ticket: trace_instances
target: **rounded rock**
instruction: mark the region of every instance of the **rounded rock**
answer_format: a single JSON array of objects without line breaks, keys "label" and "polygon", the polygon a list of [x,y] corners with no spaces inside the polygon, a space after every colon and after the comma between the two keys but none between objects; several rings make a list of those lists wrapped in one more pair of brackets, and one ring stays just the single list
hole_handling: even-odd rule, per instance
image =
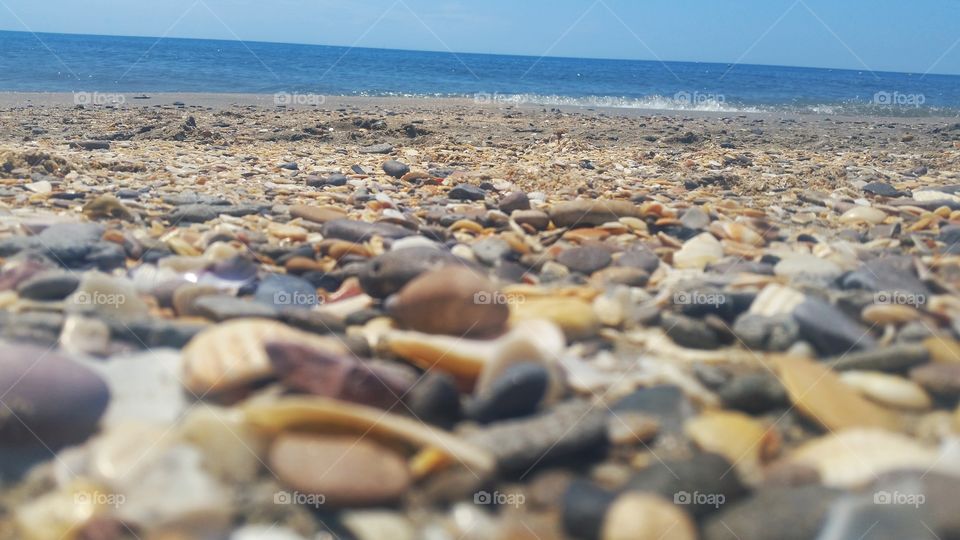
[{"label": "rounded rock", "polygon": [[399,179],[411,171],[408,165],[396,160],[390,160],[383,163],[382,168],[385,173],[392,177]]},{"label": "rounded rock", "polygon": [[610,507],[604,520],[600,540],[657,540],[668,538],[675,540],[696,540],[698,536],[692,519],[676,505],[656,495],[640,493],[628,493],[618,498]]}]

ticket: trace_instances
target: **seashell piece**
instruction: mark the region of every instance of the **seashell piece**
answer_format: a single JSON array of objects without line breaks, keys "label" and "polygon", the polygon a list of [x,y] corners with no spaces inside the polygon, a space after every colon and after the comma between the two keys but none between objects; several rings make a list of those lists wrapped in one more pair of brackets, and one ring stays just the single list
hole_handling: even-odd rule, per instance
[{"label": "seashell piece", "polygon": [[703,233],[684,243],[680,250],[673,254],[673,263],[676,268],[683,269],[689,269],[689,268],[702,270],[709,264],[720,260],[724,254],[723,247],[719,241],[710,233]]},{"label": "seashell piece", "polygon": [[930,409],[932,405],[932,400],[925,390],[917,383],[901,377],[880,372],[862,371],[845,371],[840,376],[842,381],[872,401],[888,406],[901,409],[921,411]]}]

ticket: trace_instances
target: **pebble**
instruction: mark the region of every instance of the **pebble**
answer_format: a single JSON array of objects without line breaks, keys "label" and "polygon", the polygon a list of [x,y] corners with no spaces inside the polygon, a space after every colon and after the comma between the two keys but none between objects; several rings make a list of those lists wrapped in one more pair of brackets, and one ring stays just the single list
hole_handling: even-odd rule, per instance
[{"label": "pebble", "polygon": [[295,205],[290,207],[290,213],[292,217],[302,219],[310,222],[323,224],[334,220],[346,218],[347,215],[345,211],[338,207],[334,206]]},{"label": "pebble", "polygon": [[854,388],[867,398],[886,406],[900,409],[920,411],[927,410],[932,407],[932,401],[922,387],[904,378],[880,372],[860,371],[847,371],[840,374],[841,380],[846,384]]},{"label": "pebble", "polygon": [[218,322],[239,319],[275,319],[280,317],[275,308],[260,303],[225,295],[204,295],[194,300],[191,305],[191,310],[199,316]]},{"label": "pebble", "polygon": [[413,231],[401,226],[388,223],[371,223],[347,219],[334,219],[323,224],[323,237],[344,240],[349,242],[362,243],[369,241],[375,237],[381,237],[388,240],[393,240],[413,235]]},{"label": "pebble", "polygon": [[396,295],[390,298],[386,305],[388,314],[405,327],[418,331],[433,334],[445,334],[459,336],[491,336],[503,332],[510,313],[509,307],[500,300],[500,295],[489,280],[476,271],[463,266],[453,266],[423,274],[411,281]]},{"label": "pebble", "polygon": [[785,406],[789,401],[785,388],[773,374],[764,371],[735,377],[718,389],[717,393],[727,407],[753,414],[758,414],[777,408]]},{"label": "pebble", "polygon": [[484,200],[486,197],[486,193],[479,187],[469,184],[459,184],[450,190],[449,195],[450,198],[455,200],[478,201]]},{"label": "pebble", "polygon": [[376,510],[364,510],[345,513],[341,518],[342,523],[354,536],[358,540],[378,540],[389,537],[393,540],[417,540],[417,535],[413,525],[405,516],[396,512]]},{"label": "pebble", "polygon": [[921,313],[916,309],[910,306],[902,305],[884,305],[871,305],[864,308],[861,314],[862,319],[865,323],[879,325],[886,325],[890,324],[901,325],[920,319]]},{"label": "pebble", "polygon": [[638,207],[627,201],[605,200],[577,200],[557,204],[548,212],[554,224],[558,227],[599,226],[609,222],[614,222],[623,217],[642,217]]},{"label": "pebble", "polygon": [[270,274],[261,279],[253,298],[262,305],[274,308],[291,308],[308,310],[319,304],[321,300],[317,293],[317,289],[307,280],[294,276],[282,274]]},{"label": "pebble", "polygon": [[861,326],[850,319],[834,306],[821,300],[813,298],[808,298],[793,311],[793,316],[799,326],[799,333],[801,337],[815,346],[824,355],[842,355],[855,351],[870,349],[876,347],[877,342],[868,329]]},{"label": "pebble", "polygon": [[578,298],[570,297],[542,297],[538,298],[528,297],[522,301],[513,303],[510,307],[510,316],[512,321],[548,320],[559,326],[569,340],[582,339],[595,336],[600,327],[599,319],[589,303]]},{"label": "pebble", "polygon": [[67,309],[85,313],[92,313],[104,318],[120,320],[131,320],[146,317],[149,313],[149,307],[139,296],[132,282],[124,278],[115,277],[99,272],[88,272],[83,274],[79,284],[74,293],[66,299]]},{"label": "pebble", "polygon": [[929,362],[930,354],[927,347],[922,344],[901,343],[890,345],[867,351],[851,352],[830,359],[827,363],[837,371],[852,370],[857,370],[891,372],[903,371],[915,366]]},{"label": "pebble", "polygon": [[723,511],[707,519],[702,528],[702,540],[808,540],[817,538],[832,504],[842,493],[838,490],[815,485],[790,488],[771,488],[758,491],[745,501],[724,507]]},{"label": "pebble", "polygon": [[574,272],[590,275],[610,265],[612,261],[612,257],[610,251],[604,247],[596,246],[585,246],[566,249],[557,256],[557,262],[565,266]]},{"label": "pebble", "polygon": [[781,443],[778,433],[773,429],[762,424],[748,415],[739,412],[709,411],[685,423],[685,432],[702,451],[715,453],[724,457],[739,471],[742,478],[753,483],[759,482],[761,478],[761,466],[779,453]]},{"label": "pebble", "polygon": [[528,195],[522,191],[514,191],[503,197],[500,201],[498,208],[503,212],[507,214],[513,214],[516,212],[529,211],[531,207]]},{"label": "pebble", "polygon": [[425,272],[454,264],[463,264],[464,261],[448,251],[433,247],[417,246],[390,251],[375,258],[365,265],[359,276],[360,285],[366,293],[375,298],[385,298],[400,291],[407,284]]},{"label": "pebble", "polygon": [[82,442],[96,432],[98,424],[110,401],[110,393],[107,384],[94,372],[71,359],[45,347],[21,344],[4,343],[0,363],[0,395],[3,395],[4,414],[0,415],[0,447],[18,447],[22,446],[58,448]]},{"label": "pebble", "polygon": [[389,450],[366,439],[289,433],[280,435],[271,447],[269,455],[270,467],[284,484],[302,493],[315,495],[318,502],[322,500],[322,506],[333,508],[370,506],[393,503],[400,499],[410,487],[411,479],[406,463],[398,456]]},{"label": "pebble", "polygon": [[745,347],[752,350],[782,352],[790,348],[799,338],[799,324],[789,315],[764,316],[751,313],[746,313],[737,318],[733,327],[733,332]]},{"label": "pebble", "polygon": [[475,397],[466,407],[466,416],[480,423],[489,423],[506,419],[527,416],[535,412],[546,396],[550,381],[550,374],[540,363],[519,363],[506,368],[499,377],[489,384],[484,393]]},{"label": "pebble", "polygon": [[542,211],[538,210],[516,210],[512,212],[511,217],[518,225],[526,225],[536,230],[540,231],[545,230],[549,227],[550,221],[549,215]]},{"label": "pebble", "polygon": [[863,206],[856,206],[843,214],[839,219],[840,223],[849,224],[854,224],[865,223],[875,225],[882,223],[886,219],[887,214],[881,210],[875,208]]},{"label": "pebble", "polygon": [[649,249],[635,248],[624,252],[616,259],[615,263],[617,266],[637,268],[643,270],[648,273],[652,273],[658,269],[660,265],[660,260],[658,256]]},{"label": "pebble", "polygon": [[660,540],[666,538],[678,540],[696,540],[698,536],[696,528],[690,517],[680,508],[673,503],[658,496],[638,493],[630,493],[622,496],[612,503],[604,519],[600,540]]},{"label": "pebble", "polygon": [[410,167],[408,165],[396,160],[390,160],[383,163],[382,168],[385,173],[390,176],[396,178],[401,178],[409,172],[410,172]]},{"label": "pebble", "polygon": [[112,195],[102,195],[84,205],[83,210],[84,215],[91,219],[120,219],[130,221],[134,220],[133,214],[128,207],[124,205],[120,199]]},{"label": "pebble", "polygon": [[19,283],[17,287],[17,292],[20,297],[34,300],[45,301],[62,300],[71,294],[78,288],[80,281],[76,274],[59,271],[49,271],[37,274]]},{"label": "pebble", "polygon": [[723,248],[719,241],[710,233],[703,233],[692,238],[684,243],[680,250],[673,254],[673,265],[679,269],[691,269],[702,270],[709,264],[719,261],[723,256]]},{"label": "pebble", "polygon": [[843,274],[843,270],[834,262],[809,254],[792,254],[783,258],[775,265],[774,270],[775,275],[787,278],[793,282],[800,284],[827,285],[836,280]]},{"label": "pebble", "polygon": [[914,368],[910,372],[910,378],[928,391],[937,396],[954,399],[960,396],[960,363],[932,363]]},{"label": "pebble", "polygon": [[460,394],[454,377],[445,373],[434,371],[430,371],[420,378],[404,397],[404,401],[412,414],[419,420],[445,428],[450,428],[458,422],[462,417]]},{"label": "pebble", "polygon": [[896,429],[899,424],[898,418],[890,412],[867,400],[843,383],[839,376],[826,365],[802,358],[783,358],[776,362],[777,374],[797,409],[812,421],[829,430],[836,430],[853,427],[870,427]]},{"label": "pebble", "polygon": [[381,143],[377,144],[361,147],[358,151],[362,154],[389,154],[394,151],[394,147],[392,145],[385,143]]},{"label": "pebble", "polygon": [[[646,467],[637,472],[627,486],[630,491],[648,492],[657,494],[680,505],[694,516],[701,519],[733,504],[747,493],[747,489],[733,471],[732,464],[720,455],[709,453],[697,453],[683,460],[654,460]],[[691,497],[697,493],[708,495],[695,500]]]},{"label": "pebble", "polygon": [[668,336],[678,345],[693,349],[713,350],[719,347],[720,343],[716,334],[707,323],[701,320],[665,312],[662,316],[661,325]]}]

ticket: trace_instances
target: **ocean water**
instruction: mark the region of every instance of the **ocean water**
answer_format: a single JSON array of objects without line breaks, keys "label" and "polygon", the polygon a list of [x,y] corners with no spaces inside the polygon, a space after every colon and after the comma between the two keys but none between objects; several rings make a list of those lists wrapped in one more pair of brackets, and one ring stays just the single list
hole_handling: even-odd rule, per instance
[{"label": "ocean water", "polygon": [[446,53],[229,41],[0,32],[0,91],[73,92],[111,94],[162,92],[194,92],[275,94],[278,103],[317,103],[329,95],[468,97],[480,103],[524,103],[675,110],[742,112],[780,111],[835,115],[929,116],[960,116],[960,76],[704,63],[582,59]]}]

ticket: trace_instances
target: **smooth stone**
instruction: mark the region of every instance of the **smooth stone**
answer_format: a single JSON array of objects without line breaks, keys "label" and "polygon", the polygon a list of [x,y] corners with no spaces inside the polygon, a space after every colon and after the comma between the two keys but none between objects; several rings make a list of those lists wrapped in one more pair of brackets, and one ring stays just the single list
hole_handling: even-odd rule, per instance
[{"label": "smooth stone", "polygon": [[932,407],[932,401],[922,387],[911,381],[901,377],[880,372],[862,371],[847,371],[840,374],[841,380],[846,384],[854,388],[868,399],[886,406],[901,409],[922,411]]},{"label": "smooth stone", "polygon": [[643,218],[639,207],[627,201],[613,200],[576,200],[557,204],[548,212],[554,224],[558,227],[599,226],[609,222],[616,222],[622,217],[630,217]]},{"label": "smooth stone", "polygon": [[865,223],[875,225],[882,223],[887,217],[886,212],[876,208],[861,206],[855,206],[840,216],[839,221],[844,224],[852,224]]},{"label": "smooth stone", "polygon": [[752,414],[758,414],[787,405],[789,400],[786,390],[777,378],[766,371],[734,377],[720,388],[717,392],[724,404],[729,408],[743,411]]},{"label": "smooth stone", "polygon": [[355,536],[356,540],[380,540],[386,538],[393,540],[417,540],[417,535],[413,525],[407,517],[397,512],[366,510],[364,511],[353,511],[343,514],[340,519],[344,526]]},{"label": "smooth stone", "polygon": [[275,525],[246,525],[233,531],[228,540],[308,540],[292,529],[274,524]]},{"label": "smooth stone", "polygon": [[505,303],[500,301],[500,295],[489,280],[479,272],[463,266],[452,266],[420,275],[405,286],[399,293],[388,300],[386,307],[388,314],[404,326],[419,332],[460,336],[489,336],[499,334],[505,329],[511,311]]},{"label": "smooth stone", "polygon": [[910,378],[930,392],[938,396],[952,399],[960,396],[960,364],[952,363],[933,363],[914,368],[910,372]]},{"label": "smooth stone", "polygon": [[279,316],[275,308],[259,303],[248,300],[225,295],[206,295],[196,299],[192,305],[192,309],[200,316],[218,322],[237,319],[259,318],[266,319],[275,319]]},{"label": "smooth stone", "polygon": [[[733,471],[732,464],[720,455],[709,453],[697,453],[686,460],[655,460],[647,467],[637,472],[627,485],[628,490],[655,493],[682,506],[687,511],[699,518],[715,512],[732,504],[746,493],[747,489]],[[696,493],[712,496],[694,500],[690,497]]]},{"label": "smooth stone", "polygon": [[30,446],[57,448],[84,441],[97,430],[98,424],[111,399],[109,388],[102,378],[89,369],[67,357],[43,347],[6,343],[0,356],[0,393],[3,397],[4,411],[0,416],[0,448]]},{"label": "smooth stone", "polygon": [[868,193],[885,197],[899,197],[905,195],[905,193],[898,190],[888,183],[879,181],[875,181],[864,185],[861,189]]},{"label": "smooth stone", "polygon": [[[952,538],[960,534],[960,518],[956,511],[956,495],[960,486],[960,481],[955,474],[943,474],[927,471],[898,471],[882,475],[871,487],[874,493],[880,492],[910,494],[922,493],[924,497],[922,508],[925,514],[924,522],[942,538]],[[912,500],[901,501],[909,504]]]},{"label": "smooth stone", "polygon": [[124,205],[120,199],[112,195],[102,195],[84,205],[82,211],[89,219],[119,219],[131,221],[135,220],[133,214],[128,207]]},{"label": "smooth stone", "polygon": [[804,284],[812,284],[817,285],[828,284],[836,280],[842,275],[843,271],[840,267],[831,261],[809,254],[791,254],[781,259],[774,267],[774,272],[776,276],[787,278],[793,282]]},{"label": "smooth stone", "polygon": [[913,258],[909,256],[885,256],[865,263],[858,269],[846,275],[842,280],[842,286],[846,289],[865,289],[870,291],[892,293],[901,293],[916,296],[918,300],[929,298],[932,294],[928,287],[917,277]]},{"label": "smooth stone", "polygon": [[527,416],[535,412],[547,393],[550,382],[550,372],[539,363],[519,363],[509,367],[480,394],[466,406],[466,416],[481,423],[489,423],[506,419]]},{"label": "smooth stone", "polygon": [[425,272],[449,265],[458,264],[464,264],[465,261],[448,251],[426,246],[417,246],[401,249],[393,250],[378,256],[365,265],[359,276],[360,284],[364,291],[372,297],[380,299],[385,298],[400,291],[404,286]]},{"label": "smooth stone", "polygon": [[392,145],[385,143],[381,143],[377,144],[361,147],[358,151],[362,154],[389,154],[394,151],[394,147]]},{"label": "smooth stone", "polygon": [[536,466],[572,461],[580,463],[583,455],[604,449],[606,442],[606,415],[586,402],[571,401],[559,404],[548,411],[533,417],[503,421],[469,434],[464,437],[469,442],[492,453],[495,457],[501,471],[522,473]]},{"label": "smooth stone", "polygon": [[744,501],[724,507],[723,511],[707,519],[702,528],[702,540],[810,540],[816,538],[825,523],[827,513],[834,502],[842,493],[838,490],[815,485],[790,488],[769,488],[758,491]]},{"label": "smooth stone", "polygon": [[139,296],[132,281],[125,278],[114,277],[100,272],[87,272],[82,275],[78,288],[66,300],[68,311],[77,311],[87,313],[94,313],[104,318],[128,320],[143,318],[149,316],[149,307]]},{"label": "smooth stone", "polygon": [[923,344],[905,343],[897,343],[866,351],[850,352],[825,361],[837,371],[854,370],[893,372],[904,371],[915,366],[926,363],[930,360],[930,354],[928,350]]},{"label": "smooth stone", "polygon": [[661,540],[665,538],[676,540],[696,540],[698,536],[696,527],[689,515],[672,502],[658,496],[639,493],[629,493],[621,496],[611,505],[604,519],[600,539],[605,540]]},{"label": "smooth stone", "polygon": [[17,288],[18,295],[22,298],[41,301],[47,301],[62,300],[74,292],[78,287],[80,283],[79,277],[72,273],[57,271],[47,271],[35,275],[21,282]]},{"label": "smooth stone", "polygon": [[65,321],[64,315],[60,313],[34,312],[30,311],[18,313],[0,310],[0,340],[20,341],[55,346]]},{"label": "smooth stone", "polygon": [[264,207],[257,205],[219,205],[197,204],[190,204],[177,207],[167,215],[167,220],[174,224],[187,223],[204,223],[218,219],[222,215],[226,215],[234,217],[240,217],[259,213]]},{"label": "smooth stone", "polygon": [[711,350],[719,347],[720,343],[716,334],[710,326],[702,320],[666,312],[661,316],[661,325],[666,333],[676,344],[686,348],[706,350]]},{"label": "smooth stone", "polygon": [[600,321],[590,304],[584,300],[573,297],[527,297],[521,301],[513,303],[511,307],[511,321],[530,321],[540,319],[551,321],[562,329],[569,340],[584,339],[596,335],[600,327]]},{"label": "smooth stone", "polygon": [[779,452],[780,438],[776,431],[768,427],[744,413],[727,411],[707,411],[687,422],[684,430],[686,434],[701,450],[723,456],[734,466],[744,480],[752,484],[758,483],[762,478],[762,465],[774,457]]},{"label": "smooth stone", "polygon": [[605,248],[597,246],[585,246],[566,249],[557,256],[557,261],[571,270],[571,271],[589,275],[610,265],[612,261],[612,257],[610,251]]},{"label": "smooth stone", "polygon": [[618,266],[637,268],[641,269],[648,273],[652,273],[658,269],[660,264],[660,259],[656,254],[648,249],[636,247],[622,253],[616,260],[615,264]]},{"label": "smooth stone", "polygon": [[[883,495],[878,492],[859,496],[846,496],[836,501],[830,510],[823,529],[816,540],[845,540],[849,539],[876,540],[941,540],[941,536],[937,535],[926,523],[932,521],[925,510],[921,508],[902,504],[877,504],[875,497]],[[907,491],[896,490],[899,493],[913,495]]]},{"label": "smooth stone", "polygon": [[920,319],[921,313],[915,308],[908,305],[882,304],[866,306],[861,313],[861,317],[866,324],[887,325],[889,324],[900,325]]},{"label": "smooth stone", "polygon": [[825,365],[811,360],[795,357],[775,360],[776,370],[781,381],[798,411],[811,420],[829,430],[836,430],[854,427],[871,427],[889,429],[897,429],[900,423],[898,418],[892,413],[867,400],[843,383],[838,374]]},{"label": "smooth stone", "polygon": [[681,248],[673,254],[673,265],[678,269],[693,269],[702,270],[708,265],[718,261],[724,256],[723,247],[719,241],[710,233],[703,233],[686,241]]},{"label": "smooth stone", "polygon": [[481,239],[470,246],[472,250],[476,260],[489,266],[495,266],[506,258],[513,250],[509,243],[499,238],[493,237]]},{"label": "smooth stone", "polygon": [[550,221],[549,215],[542,211],[538,210],[514,210],[510,217],[519,225],[526,225],[538,231],[545,230],[549,227]]},{"label": "smooth stone", "polygon": [[567,482],[566,488],[562,493],[560,503],[562,510],[562,522],[565,530],[572,538],[593,539],[600,540],[607,514],[618,496],[590,482],[578,478],[574,478]]},{"label": "smooth stone", "polygon": [[269,465],[283,483],[301,492],[323,497],[323,504],[333,508],[370,506],[392,503],[400,499],[411,486],[411,478],[406,463],[397,455],[372,441],[346,436],[337,437],[287,433],[279,436],[270,448]]},{"label": "smooth stone", "polygon": [[310,309],[320,303],[316,288],[308,281],[302,278],[285,274],[269,274],[260,281],[254,296],[254,301],[277,309],[291,307],[289,308]]},{"label": "smooth stone", "polygon": [[399,179],[411,171],[409,165],[396,160],[390,160],[383,163],[382,169],[387,175]]},{"label": "smooth stone", "polygon": [[91,363],[90,367],[101,375],[110,388],[111,399],[103,418],[102,423],[106,429],[132,422],[160,425],[169,425],[178,420],[189,404],[179,378],[180,356],[178,351],[170,349],[158,349],[135,353],[113,356],[103,362]]},{"label": "smooth stone", "polygon": [[347,214],[344,210],[331,206],[295,205],[290,207],[290,213],[292,217],[306,220],[315,223],[323,224],[333,220],[346,218]]},{"label": "smooth stone", "polygon": [[366,242],[377,236],[390,240],[402,238],[415,234],[411,229],[388,223],[371,223],[348,219],[336,219],[324,223],[322,235],[326,238],[345,240],[351,242],[362,243]]},{"label": "smooth stone", "polygon": [[38,234],[34,236],[14,236],[0,239],[0,256],[8,257],[23,251],[37,251],[47,256],[56,263],[67,268],[77,269],[90,266],[89,256],[102,244],[101,239],[105,231],[104,227],[96,223],[57,223],[44,229]]},{"label": "smooth stone", "polygon": [[529,196],[524,191],[515,191],[503,197],[498,206],[501,211],[507,214],[513,214],[519,211],[527,211],[531,208]]},{"label": "smooth stone", "polygon": [[478,201],[486,199],[486,192],[479,187],[469,184],[458,184],[449,191],[448,196],[451,199],[457,200]]},{"label": "smooth stone", "polygon": [[194,306],[195,302],[202,297],[222,294],[220,288],[212,285],[202,285],[190,283],[185,283],[177,287],[173,294],[171,301],[174,310],[179,317],[201,316]]},{"label": "smooth stone", "polygon": [[733,332],[746,348],[751,350],[781,352],[790,348],[799,338],[799,324],[789,315],[778,315],[770,317],[750,313],[746,313],[737,318],[733,327]]},{"label": "smooth stone", "polygon": [[877,346],[877,342],[868,329],[863,327],[850,319],[836,307],[822,300],[815,298],[807,298],[804,302],[797,306],[793,313],[794,320],[799,324],[800,337],[814,345],[820,353],[827,355],[843,355],[853,351],[872,349]]},{"label": "smooth stone", "polygon": [[400,398],[408,393],[417,381],[416,372],[409,368],[405,369],[401,366],[363,362],[349,355],[338,354],[302,343],[277,341],[267,343],[266,350],[274,370],[281,383],[293,390],[318,396],[329,397],[386,409],[391,409],[399,404]]},{"label": "smooth stone", "polygon": [[409,391],[404,398],[404,402],[413,416],[421,421],[447,429],[452,428],[462,417],[460,393],[457,387],[456,379],[451,375],[437,371],[428,371]]},{"label": "smooth stone", "polygon": [[699,207],[692,207],[685,211],[680,219],[681,224],[688,229],[697,230],[702,230],[707,228],[710,224],[710,216]]},{"label": "smooth stone", "polygon": [[932,336],[923,340],[922,346],[929,352],[929,357],[933,362],[944,363],[960,363],[960,342],[948,337]]},{"label": "smooth stone", "polygon": [[692,405],[679,387],[668,385],[661,385],[637,390],[621,399],[611,406],[613,416],[617,417],[623,414],[632,414],[639,413],[647,415],[655,419],[659,424],[661,434],[675,434],[681,432],[687,420],[693,416],[694,410]]}]

